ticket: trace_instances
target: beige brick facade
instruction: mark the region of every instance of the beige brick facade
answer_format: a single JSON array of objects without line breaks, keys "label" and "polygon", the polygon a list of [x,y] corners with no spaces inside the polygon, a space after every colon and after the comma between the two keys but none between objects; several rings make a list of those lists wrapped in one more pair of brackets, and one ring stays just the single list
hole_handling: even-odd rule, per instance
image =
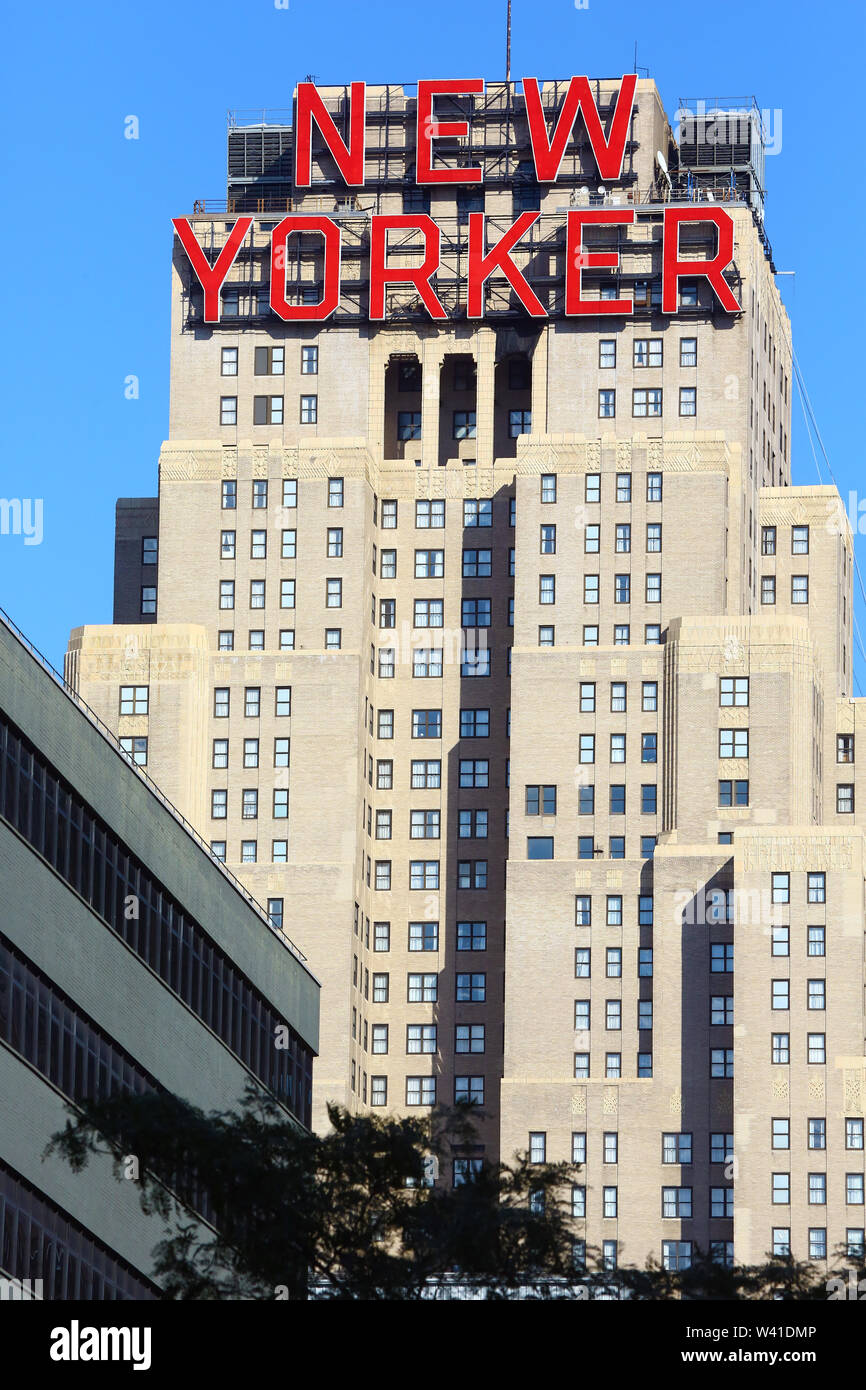
[{"label": "beige brick facade", "polygon": [[[567,188],[542,191],[542,234],[515,261],[549,265],[550,319],[364,321],[353,315],[353,284],[334,318],[318,328],[256,313],[257,285],[267,286],[268,220],[261,214],[230,280],[238,312],[205,326],[183,249],[175,243],[170,438],[160,453],[157,623],[76,629],[70,646],[69,677],[120,736],[147,737],[148,769],[263,903],[270,902],[322,981],[321,1050],[315,1071],[317,1124],[328,1101],[396,1109],[483,1096],[482,1145],[490,1158],[533,1147],[552,1161],[586,1156],[574,1195],[578,1239],[621,1260],[683,1262],[699,1247],[750,1261],[785,1243],[801,1258],[863,1237],[863,858],[858,775],[861,703],[851,698],[852,537],[834,489],[790,486],[791,344],[761,225],[745,201],[731,201],[738,315],[723,314],[702,282],[694,304],[663,317],[652,296],[634,317],[566,319],[557,309],[565,252],[552,224],[587,194],[584,149]],[[671,137],[653,83],[639,82],[629,183],[602,196],[637,213],[626,238],[600,231],[595,246],[618,249],[626,282],[660,280],[662,203],[644,195]],[[510,224],[514,177],[486,191],[487,216]],[[360,194],[346,220],[401,208],[399,191],[383,185],[375,205]],[[219,248],[231,224],[201,211],[191,222],[203,245]],[[458,234],[454,189],[435,189],[430,213]],[[118,564],[127,616],[141,575],[129,559]],[[488,647],[489,667],[460,653],[477,639]],[[301,212],[334,205],[309,193],[296,202]],[[319,270],[312,253],[296,282],[312,284]],[[694,255],[709,255],[706,228],[693,233]],[[136,689],[147,688],[147,708],[125,713]],[[586,276],[586,293],[602,299],[604,276]],[[383,158],[382,131],[367,161]]]}]

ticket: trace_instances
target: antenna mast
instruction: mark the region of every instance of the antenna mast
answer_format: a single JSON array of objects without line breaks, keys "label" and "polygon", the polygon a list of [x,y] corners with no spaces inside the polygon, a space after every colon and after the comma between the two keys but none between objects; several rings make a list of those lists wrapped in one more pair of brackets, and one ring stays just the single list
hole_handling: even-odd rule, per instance
[{"label": "antenna mast", "polygon": [[511,41],[512,9],[511,0],[507,0],[507,33],[506,56],[506,83],[509,83],[511,78]]}]

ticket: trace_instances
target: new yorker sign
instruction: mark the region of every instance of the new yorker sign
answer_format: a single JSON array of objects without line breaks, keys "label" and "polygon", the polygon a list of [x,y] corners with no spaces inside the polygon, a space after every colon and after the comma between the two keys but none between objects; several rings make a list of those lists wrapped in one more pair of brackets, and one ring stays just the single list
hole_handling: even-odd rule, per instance
[{"label": "new yorker sign", "polygon": [[[339,224],[328,215],[295,213],[284,217],[271,232],[270,307],[284,321],[322,321],[339,308],[342,234]],[[537,183],[554,185],[579,116],[582,120],[601,179],[615,182],[621,175],[637,80],[632,73],[622,78],[606,136],[587,77],[573,77],[551,131],[546,118],[537,79],[525,78],[521,86]],[[388,287],[414,290],[432,320],[449,317],[432,283],[441,265],[441,229],[428,214],[372,214],[369,235],[369,319],[383,321]],[[672,315],[677,311],[679,278],[706,279],[724,311],[735,313],[741,309],[722,272],[732,263],[734,240],[733,219],[719,206],[666,206],[663,211],[661,312]],[[300,190],[312,187],[312,130],[314,123],[346,186],[364,188],[366,143],[366,84],[351,83],[344,140],[313,83],[298,84],[295,121],[295,186]],[[528,316],[542,320],[549,315],[511,255],[541,214],[526,210],[492,246],[488,244],[485,213],[469,213],[465,295],[466,318],[484,319],[486,282],[494,275],[505,278]],[[566,212],[565,315],[632,315],[632,297],[604,300],[584,298],[583,271],[618,269],[619,253],[585,248],[585,229],[633,224],[636,216],[632,208],[577,208]],[[434,165],[436,140],[467,136],[469,120],[437,120],[432,113],[436,96],[476,96],[484,93],[483,79],[417,82],[415,182],[427,186],[480,185],[484,179],[480,165]],[[220,323],[222,288],[253,223],[253,216],[238,216],[214,264],[206,257],[187,218],[172,221],[204,294],[204,322]],[[316,304],[289,303],[286,291],[287,242],[295,234],[319,235],[323,250],[322,297]],[[681,255],[680,228],[690,222],[716,225],[716,254],[696,261]],[[408,234],[423,247],[421,263],[406,266],[389,260],[389,234]]]}]

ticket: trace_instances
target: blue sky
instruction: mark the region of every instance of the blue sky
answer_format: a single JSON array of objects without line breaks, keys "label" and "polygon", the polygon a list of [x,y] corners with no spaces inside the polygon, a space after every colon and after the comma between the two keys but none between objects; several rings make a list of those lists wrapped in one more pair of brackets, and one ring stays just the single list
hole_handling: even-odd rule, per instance
[{"label": "blue sky", "polygon": [[[0,497],[44,498],[44,542],[26,547],[22,537],[0,536],[0,604],[58,667],[72,626],[111,620],[114,504],[117,496],[154,494],[158,448],[167,431],[171,217],[191,211],[193,199],[224,197],[226,109],[289,106],[295,81],[312,72],[319,82],[414,81],[421,77],[504,76],[505,0],[441,0],[429,5],[353,0],[247,0],[37,7],[19,3],[5,22],[4,179],[11,206],[4,221],[6,283],[3,358],[5,441]],[[756,97],[760,107],[781,113],[781,151],[767,161],[767,225],[778,269],[797,272],[778,281],[793,320],[794,341],[831,463],[846,503],[850,489],[866,494],[861,478],[863,285],[857,236],[863,212],[863,178],[857,162],[862,104],[863,21],[854,4],[728,0],[724,6],[596,0],[579,10],[572,0],[514,0],[513,76],[619,76],[637,61],[655,78],[670,116],[683,96]],[[817,481],[797,400],[793,434],[794,482]],[[125,399],[124,382],[130,374],[139,378],[139,399]],[[124,119],[138,117],[140,139],[124,139]],[[866,538],[860,536],[857,553],[866,572]]]}]

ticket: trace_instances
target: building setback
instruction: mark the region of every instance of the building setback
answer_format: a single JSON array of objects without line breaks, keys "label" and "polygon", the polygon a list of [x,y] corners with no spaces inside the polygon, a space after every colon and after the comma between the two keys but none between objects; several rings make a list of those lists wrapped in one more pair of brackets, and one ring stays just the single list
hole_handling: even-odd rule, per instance
[{"label": "building setback", "polygon": [[52,1134],[65,1128],[69,1101],[164,1089],[206,1110],[236,1106],[251,1076],[273,1092],[299,1126],[310,1127],[313,1056],[317,1047],[318,984],[289,938],[275,928],[114,741],[2,615],[0,642],[0,1089],[4,1119],[0,1141],[0,1277],[45,1299],[143,1299],[158,1296],[151,1255],[164,1230],[162,1221],[141,1213],[136,1182],[116,1182],[110,1161],[97,1154],[79,1175],[58,1157],[41,1157]]},{"label": "building setback", "polygon": [[[482,1155],[581,1161],[572,1199],[577,1238],[609,1260],[684,1264],[710,1244],[719,1258],[759,1261],[769,1249],[819,1260],[863,1245],[863,858],[854,761],[861,702],[851,699],[852,537],[834,489],[790,486],[791,341],[763,221],[764,177],[759,113],[748,105],[709,129],[695,106],[674,139],[653,82],[639,79],[620,175],[602,182],[579,121],[555,182],[537,181],[519,86],[438,98],[437,119],[464,118],[472,130],[438,152],[483,167],[483,185],[426,187],[415,182],[416,96],[408,87],[367,88],[366,185],[348,191],[315,130],[311,187],[293,185],[291,117],[230,122],[228,201],[198,203],[189,224],[212,266],[242,213],[254,219],[222,290],[220,322],[206,322],[201,287],[179,238],[174,246],[170,436],[160,455],[159,498],[119,504],[115,625],[74,630],[67,676],[273,916],[290,924],[324,987],[313,1123],[323,1125],[327,1100],[382,1112],[471,1098],[484,1108],[476,1151],[455,1154],[447,1180],[460,1180]],[[271,233],[286,213],[326,216],[342,228],[340,305],[324,322],[285,322],[271,311]],[[435,323],[411,287],[394,285],[379,323],[367,315],[371,216],[429,214],[442,230],[436,290],[450,317]],[[665,209],[721,206],[733,222],[733,259],[723,274],[740,310],[725,309],[700,269],[679,279],[676,312],[660,312]],[[490,277],[482,319],[461,315],[469,218],[484,212],[490,245],[525,211],[540,213],[512,256],[546,313],[530,319],[504,275]],[[611,223],[586,228],[582,292],[598,313],[567,316],[565,214],[576,207],[609,210]],[[284,302],[314,307],[324,297],[321,237],[292,238]],[[698,265],[716,255],[717,226],[697,220],[679,229],[679,249]],[[321,98],[348,142],[349,89],[327,88]],[[620,84],[591,84],[602,122],[611,124]],[[564,103],[567,83],[544,83],[541,100],[551,122]],[[409,227],[391,263],[416,266],[422,246]],[[626,296],[633,312],[611,315],[600,306]]]}]

